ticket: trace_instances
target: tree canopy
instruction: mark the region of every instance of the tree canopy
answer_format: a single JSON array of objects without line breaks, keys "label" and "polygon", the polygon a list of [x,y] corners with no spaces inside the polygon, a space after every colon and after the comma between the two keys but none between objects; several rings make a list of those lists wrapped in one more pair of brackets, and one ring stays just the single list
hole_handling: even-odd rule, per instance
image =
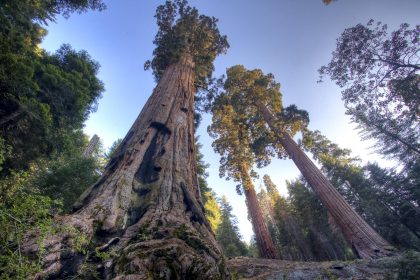
[{"label": "tree canopy", "polygon": [[248,70],[242,64],[227,69],[227,76],[222,90],[215,99],[212,105],[213,122],[208,129],[211,136],[217,139],[213,142],[213,146],[218,153],[222,155],[221,160],[221,177],[228,171],[227,176],[239,180],[238,174],[235,170],[241,163],[246,162],[250,168],[255,162],[259,168],[270,163],[272,157],[276,156],[282,158],[287,156],[285,151],[276,139],[275,135],[268,127],[256,105],[257,101],[265,104],[270,110],[276,114],[278,121],[277,125],[292,135],[305,127],[309,121],[308,112],[298,109],[294,104],[283,109],[280,88],[280,84],[275,81],[272,74],[265,75],[260,69]]},{"label": "tree canopy", "polygon": [[[68,45],[64,45],[53,55],[43,52],[39,55],[23,57],[24,61],[20,61],[12,52],[0,56],[6,60],[12,59],[9,63],[3,60],[0,64],[0,86],[1,90],[0,113],[0,135],[11,148],[7,162],[8,168],[25,168],[30,161],[42,156],[47,156],[56,151],[60,151],[70,147],[80,147],[80,143],[73,145],[71,141],[83,141],[83,137],[75,140],[82,135],[80,129],[90,113],[96,110],[97,102],[105,88],[102,83],[97,77],[99,66],[85,51],[75,51]],[[21,73],[18,67],[24,67],[26,74]]]},{"label": "tree canopy", "polygon": [[71,149],[82,146],[83,138],[81,130],[83,123],[91,112],[96,110],[97,102],[104,90],[103,84],[97,77],[99,66],[86,51],[76,51],[69,45],[64,45],[52,55],[38,47],[47,31],[40,24],[45,24],[54,19],[60,13],[67,16],[72,12],[80,12],[90,9],[102,10],[105,6],[100,0],[67,0],[65,1],[3,1],[0,5],[0,51],[0,136],[3,140],[4,147],[0,154],[4,155],[4,170],[27,168],[30,162],[40,157],[50,156],[54,152]]},{"label": "tree canopy", "polygon": [[156,47],[153,52],[153,60],[145,62],[145,69],[152,69],[156,80],[159,80],[162,74],[168,66],[178,61],[184,55],[191,55],[194,62],[195,83],[196,89],[206,89],[212,79],[212,74],[214,69],[213,62],[217,55],[225,52],[229,46],[226,36],[220,34],[217,24],[216,18],[200,14],[196,8],[188,5],[188,1],[184,0],[177,0],[173,1],[166,1],[165,4],[158,6],[155,17],[159,28],[154,41]]},{"label": "tree canopy", "polygon": [[343,88],[342,95],[347,111],[354,122],[358,124],[364,137],[376,139],[378,151],[388,157],[397,159],[407,164],[414,161],[420,156],[419,129],[420,100],[419,73],[420,69],[419,42],[420,26],[411,27],[405,23],[401,24],[400,28],[389,34],[387,25],[371,20],[365,25],[359,24],[345,30],[337,40],[336,50],[332,54],[332,59],[326,66],[322,66],[319,70],[321,77],[328,76]]}]

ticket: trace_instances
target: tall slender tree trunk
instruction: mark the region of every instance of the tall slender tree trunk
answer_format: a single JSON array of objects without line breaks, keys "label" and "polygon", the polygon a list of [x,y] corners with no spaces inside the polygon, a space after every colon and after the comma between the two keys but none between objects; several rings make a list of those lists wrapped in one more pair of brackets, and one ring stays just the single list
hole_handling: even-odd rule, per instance
[{"label": "tall slender tree trunk", "polygon": [[345,238],[357,255],[365,259],[377,258],[393,254],[394,248],[385,240],[371,227],[364,220],[345,200],[316,166],[306,155],[294,141],[289,134],[276,126],[275,118],[269,110],[260,102],[256,102],[259,110],[270,128],[277,134],[279,142],[285,149],[303,175],[334,219],[337,224],[340,228]]},{"label": "tall slender tree trunk", "polygon": [[276,248],[273,242],[267,226],[263,217],[261,209],[259,205],[257,195],[253,184],[250,176],[248,167],[244,163],[241,167],[241,178],[244,188],[248,211],[251,217],[251,221],[256,238],[257,246],[259,250],[260,256],[263,258],[269,258],[273,259],[277,258]]},{"label": "tall slender tree trunk", "polygon": [[94,135],[90,140],[87,146],[84,151],[83,150],[82,156],[86,158],[92,157],[93,153],[95,150],[99,142],[100,138],[95,134]]},{"label": "tall slender tree trunk", "polygon": [[[203,213],[203,207],[199,196],[196,173],[196,159],[194,135],[194,86],[193,61],[191,56],[185,55],[180,61],[168,67],[146,104],[107,166],[101,179],[82,195],[74,213],[70,215],[59,218],[59,226],[67,229],[48,238],[44,242],[47,253],[45,259],[46,268],[37,278],[61,279],[69,275],[87,274],[89,267],[99,274],[99,279],[229,279],[222,254]],[[81,236],[89,242],[83,245],[89,252],[81,252],[75,245]],[[37,251],[37,244],[26,244],[26,252]]]}]

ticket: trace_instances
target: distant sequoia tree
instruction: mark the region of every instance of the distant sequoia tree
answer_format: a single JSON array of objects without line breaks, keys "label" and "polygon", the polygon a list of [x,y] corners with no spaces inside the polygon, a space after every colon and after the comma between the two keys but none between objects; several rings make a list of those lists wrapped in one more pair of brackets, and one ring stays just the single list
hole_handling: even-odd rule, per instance
[{"label": "distant sequoia tree", "polygon": [[[154,41],[156,46],[153,60],[146,63],[146,68],[151,67],[158,83],[151,96],[131,128],[111,158],[101,178],[82,195],[74,213],[60,218],[56,222],[64,229],[46,238],[43,243],[45,270],[38,274],[38,278],[56,279],[80,275],[87,277],[92,274],[103,279],[224,279],[229,277],[223,256],[204,214],[203,207],[198,189],[196,171],[196,151],[194,135],[194,96],[197,90],[206,90],[214,69],[212,63],[216,56],[226,51],[228,44],[225,36],[220,35],[215,18],[199,14],[196,8],[188,6],[186,1],[168,1],[157,8],[156,17],[159,30]],[[28,236],[28,242],[24,247],[26,254],[41,252],[34,236]]]},{"label": "distant sequoia tree", "polygon": [[262,159],[258,158],[252,151],[250,143],[258,135],[264,132],[257,128],[253,130],[255,126],[251,126],[245,121],[248,117],[246,109],[240,112],[234,110],[226,96],[222,94],[217,97],[212,107],[212,123],[208,128],[210,135],[215,139],[212,145],[215,151],[221,155],[220,166],[220,177],[225,176],[239,182],[238,191],[245,194],[247,209],[253,228],[260,257],[265,258],[276,258],[277,256],[275,247],[266,224],[261,210],[259,206],[257,196],[251,175],[252,167],[256,161],[268,163],[268,155],[262,155]]}]

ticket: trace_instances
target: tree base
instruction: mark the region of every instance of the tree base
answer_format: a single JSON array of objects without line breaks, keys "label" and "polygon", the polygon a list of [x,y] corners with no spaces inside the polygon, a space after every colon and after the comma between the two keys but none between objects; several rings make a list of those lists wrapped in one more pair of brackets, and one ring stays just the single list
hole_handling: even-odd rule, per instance
[{"label": "tree base", "polygon": [[[204,238],[192,224],[177,223],[162,224],[158,229],[152,225],[142,227],[133,231],[127,231],[106,236],[95,223],[70,215],[57,220],[57,228],[65,228],[59,232],[46,238],[41,249],[35,232],[28,235],[24,254],[36,257],[41,254],[44,261],[44,270],[35,275],[35,279],[103,279],[128,280],[159,279],[231,279],[225,264],[225,260],[220,253],[220,249],[214,246],[214,237],[210,236]],[[199,228],[200,224],[194,224]]]}]

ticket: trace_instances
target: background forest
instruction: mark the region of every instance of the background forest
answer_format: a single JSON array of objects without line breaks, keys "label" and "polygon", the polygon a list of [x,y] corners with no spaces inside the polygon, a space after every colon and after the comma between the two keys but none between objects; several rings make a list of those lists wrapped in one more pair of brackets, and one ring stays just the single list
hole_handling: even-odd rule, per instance
[{"label": "background forest", "polygon": [[[388,1],[372,15],[369,2],[363,14],[349,22],[341,21],[336,28],[322,30],[328,23],[314,26],[326,34],[315,40],[314,35],[298,35],[293,29],[286,31],[275,21],[262,23],[267,30],[259,30],[260,26],[245,25],[249,33],[243,36],[226,16],[233,10],[231,2],[221,11],[216,4],[192,2],[202,12],[219,17],[220,34],[215,21],[205,22],[213,37],[197,41],[202,47],[196,47],[197,64],[195,86],[200,90],[196,97],[195,130],[197,177],[206,218],[226,257],[244,256],[277,258],[296,261],[350,260],[361,257],[343,234],[341,228],[307,181],[293,165],[290,153],[275,140],[276,136],[263,125],[257,109],[250,110],[250,104],[264,101],[276,120],[276,126],[289,133],[352,208],[382,237],[398,251],[420,250],[420,129],[419,125],[420,91],[420,30],[411,6],[419,8],[418,3],[408,1],[395,12],[391,12],[397,1]],[[5,1],[0,4],[0,226],[0,279],[25,279],[43,266],[42,239],[59,231],[53,219],[58,215],[72,213],[83,201],[77,199],[104,174],[117,156],[124,135],[154,88],[152,72],[157,83],[182,46],[167,41],[166,10],[157,11],[159,30],[153,42],[156,28],[152,14],[158,3],[149,3],[131,10],[112,1],[104,3],[100,0],[62,1]],[[340,14],[347,8],[357,9],[362,3],[318,2],[314,12]],[[38,232],[39,257],[26,256],[22,248],[27,232]],[[275,53],[284,43],[273,38],[266,50],[263,46],[265,37],[280,37],[284,41],[292,41],[297,50],[293,54]],[[242,12],[250,22],[258,19],[274,3],[251,12],[253,6],[247,3],[234,19]],[[131,19],[135,10],[144,18],[124,27],[123,15]],[[310,52],[300,49],[304,37],[314,41]],[[87,241],[76,231],[78,250],[83,251]],[[310,84],[305,83],[303,65],[309,60]],[[259,32],[262,44],[246,46]],[[154,42],[153,59],[144,64],[153,71],[140,72],[144,62],[151,57]],[[306,9],[302,3],[298,5],[286,3],[290,10]],[[96,145],[88,144],[94,133],[102,139]],[[317,42],[328,37],[330,41],[327,49]],[[188,32],[180,28],[177,33],[183,41]],[[255,204],[247,191],[255,188]],[[229,45],[228,55],[222,55],[212,64],[217,55],[225,53]],[[246,165],[247,180],[243,178],[244,161]],[[263,250],[260,244],[267,241],[271,243]],[[96,252],[98,259],[110,256]],[[300,28],[316,18],[309,17]],[[112,45],[101,49],[92,45]],[[264,240],[264,232],[268,233],[270,239]],[[360,144],[359,139],[366,140],[368,144]],[[252,212],[258,208],[259,216]],[[275,60],[275,65],[265,62]],[[124,52],[124,60],[118,58]]]}]

